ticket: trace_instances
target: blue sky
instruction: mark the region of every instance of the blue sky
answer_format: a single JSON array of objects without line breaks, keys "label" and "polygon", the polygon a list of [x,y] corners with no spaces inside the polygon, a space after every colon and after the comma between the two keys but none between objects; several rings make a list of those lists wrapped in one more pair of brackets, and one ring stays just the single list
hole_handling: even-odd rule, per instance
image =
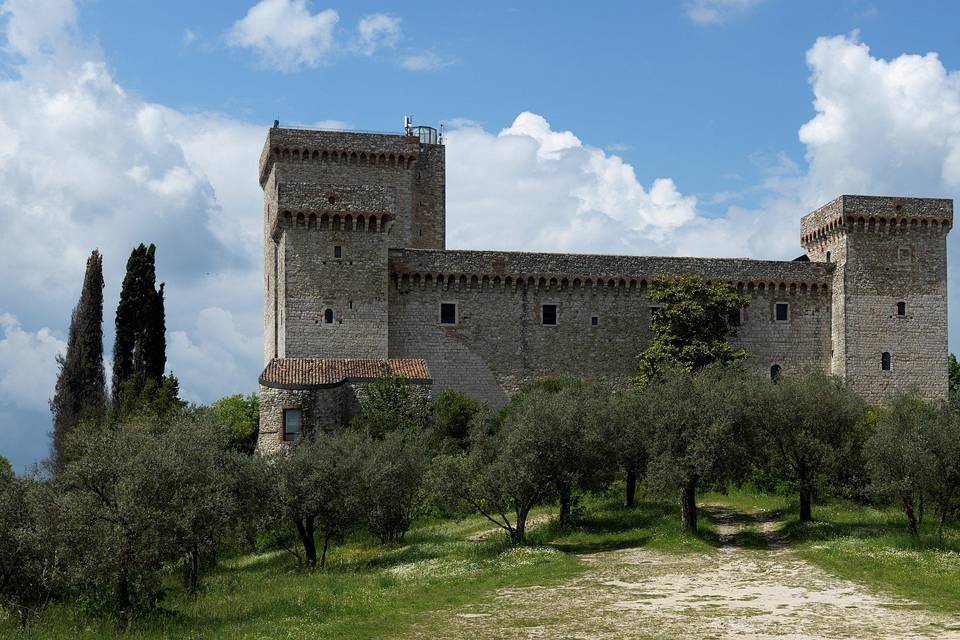
[{"label": "blue sky", "polygon": [[[255,166],[266,128],[276,118],[286,123],[397,131],[406,112],[425,125],[443,122],[448,132],[448,244],[452,247],[792,258],[800,254],[797,225],[801,214],[839,193],[860,192],[956,197],[960,185],[960,12],[947,2],[724,0],[661,2],[388,3],[287,0],[140,3],[84,0],[5,0],[0,11],[0,182],[0,451],[21,470],[46,455],[50,397],[71,309],[77,300],[85,256],[96,246],[105,253],[107,353],[123,263],[136,242],[157,242],[160,278],[167,282],[169,367],[181,380],[185,397],[198,403],[254,389],[261,362],[261,204]],[[960,326],[951,321],[951,344]]]}]

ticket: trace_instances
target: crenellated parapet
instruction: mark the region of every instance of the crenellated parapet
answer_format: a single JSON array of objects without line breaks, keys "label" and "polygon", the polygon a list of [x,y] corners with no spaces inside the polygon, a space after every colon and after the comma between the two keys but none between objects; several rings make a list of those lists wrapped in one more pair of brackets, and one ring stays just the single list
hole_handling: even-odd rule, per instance
[{"label": "crenellated parapet", "polygon": [[359,232],[372,233],[388,233],[392,227],[394,219],[389,213],[354,214],[347,212],[338,212],[294,211],[284,210],[279,213],[273,221],[271,229],[271,236],[276,238],[282,230],[295,231],[299,229],[307,230]]},{"label": "crenellated parapet", "polygon": [[410,170],[416,165],[421,151],[419,137],[403,135],[358,133],[339,131],[323,131],[274,127],[270,129],[260,158],[259,169],[260,185],[264,185],[273,165],[278,162],[369,166],[387,169]]},{"label": "crenellated parapet", "polygon": [[712,259],[473,251],[432,251],[403,249],[390,251],[390,274],[392,286],[402,289],[419,289],[515,291],[528,290],[581,291],[587,293],[627,295],[646,295],[649,283],[657,276],[675,277],[687,274],[699,275],[709,282],[723,282],[748,295],[778,294],[785,295],[824,295],[829,293],[832,269],[830,265],[808,262],[761,261],[742,259]]},{"label": "crenellated parapet", "polygon": [[953,210],[953,201],[949,199],[842,195],[801,219],[801,242],[804,246],[825,242],[839,234],[857,232],[894,234],[919,231],[934,234],[945,234],[952,228]]}]

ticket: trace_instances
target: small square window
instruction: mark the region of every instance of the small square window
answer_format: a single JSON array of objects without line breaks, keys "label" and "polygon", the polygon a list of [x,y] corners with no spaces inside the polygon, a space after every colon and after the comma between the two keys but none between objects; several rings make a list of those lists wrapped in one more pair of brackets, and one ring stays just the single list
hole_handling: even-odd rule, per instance
[{"label": "small square window", "polygon": [[598,326],[599,324],[599,317],[597,316],[592,316],[591,319],[591,326]]},{"label": "small square window", "polygon": [[897,315],[901,317],[906,316],[906,303],[902,301],[897,303]]},{"label": "small square window", "polygon": [[283,409],[283,430],[282,435],[284,441],[294,441],[299,439],[301,433],[302,419],[302,410],[297,408]]},{"label": "small square window", "polygon": [[544,304],[542,307],[542,325],[558,325],[558,305],[554,304]]},{"label": "small square window", "polygon": [[775,320],[778,322],[788,322],[790,318],[789,315],[789,303],[775,303]]},{"label": "small square window", "polygon": [[440,324],[447,325],[453,325],[457,324],[457,307],[455,303],[440,303]]},{"label": "small square window", "polygon": [[338,245],[334,247],[334,257],[338,259],[342,257],[342,247]]}]

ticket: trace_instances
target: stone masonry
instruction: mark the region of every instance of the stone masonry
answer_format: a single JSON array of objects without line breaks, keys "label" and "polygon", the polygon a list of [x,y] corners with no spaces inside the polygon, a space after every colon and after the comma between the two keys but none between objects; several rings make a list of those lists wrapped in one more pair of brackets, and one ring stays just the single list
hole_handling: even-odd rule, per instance
[{"label": "stone masonry", "polygon": [[[415,130],[395,135],[274,128],[269,131],[260,162],[260,183],[264,190],[265,363],[305,358],[425,360],[433,390],[455,388],[498,407],[523,383],[540,377],[569,375],[623,384],[636,373],[636,356],[650,340],[650,317],[655,307],[647,296],[647,284],[657,275],[699,274],[707,280],[728,283],[752,300],[742,312],[736,341],[751,353],[750,364],[768,372],[820,368],[846,377],[870,402],[881,402],[893,392],[914,388],[927,398],[943,398],[947,389],[946,236],[953,224],[951,200],[843,195],[801,219],[801,242],[806,254],[795,261],[647,257],[445,250],[445,156],[442,140]],[[275,427],[281,404],[305,405],[326,424],[348,420],[357,390],[349,385],[335,388],[261,388],[261,424]],[[556,324],[545,323],[545,304],[556,310]]]}]

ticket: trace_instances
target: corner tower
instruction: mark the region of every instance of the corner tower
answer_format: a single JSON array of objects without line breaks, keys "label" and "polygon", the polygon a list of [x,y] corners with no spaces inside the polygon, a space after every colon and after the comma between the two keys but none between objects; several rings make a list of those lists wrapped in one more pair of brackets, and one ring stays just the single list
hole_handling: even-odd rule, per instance
[{"label": "corner tower", "polygon": [[953,202],[948,199],[908,198],[843,195],[801,219],[801,241],[811,261],[834,263],[831,315],[832,327],[831,371],[848,379],[869,402],[878,403],[891,394],[916,388],[928,400],[947,397],[947,272],[946,237],[952,226]]},{"label": "corner tower", "polygon": [[259,163],[259,180],[264,192],[264,360],[292,357],[347,358],[386,358],[388,329],[388,248],[445,249],[445,154],[435,130],[429,127],[407,127],[401,135],[282,128],[276,125],[270,129]]}]

